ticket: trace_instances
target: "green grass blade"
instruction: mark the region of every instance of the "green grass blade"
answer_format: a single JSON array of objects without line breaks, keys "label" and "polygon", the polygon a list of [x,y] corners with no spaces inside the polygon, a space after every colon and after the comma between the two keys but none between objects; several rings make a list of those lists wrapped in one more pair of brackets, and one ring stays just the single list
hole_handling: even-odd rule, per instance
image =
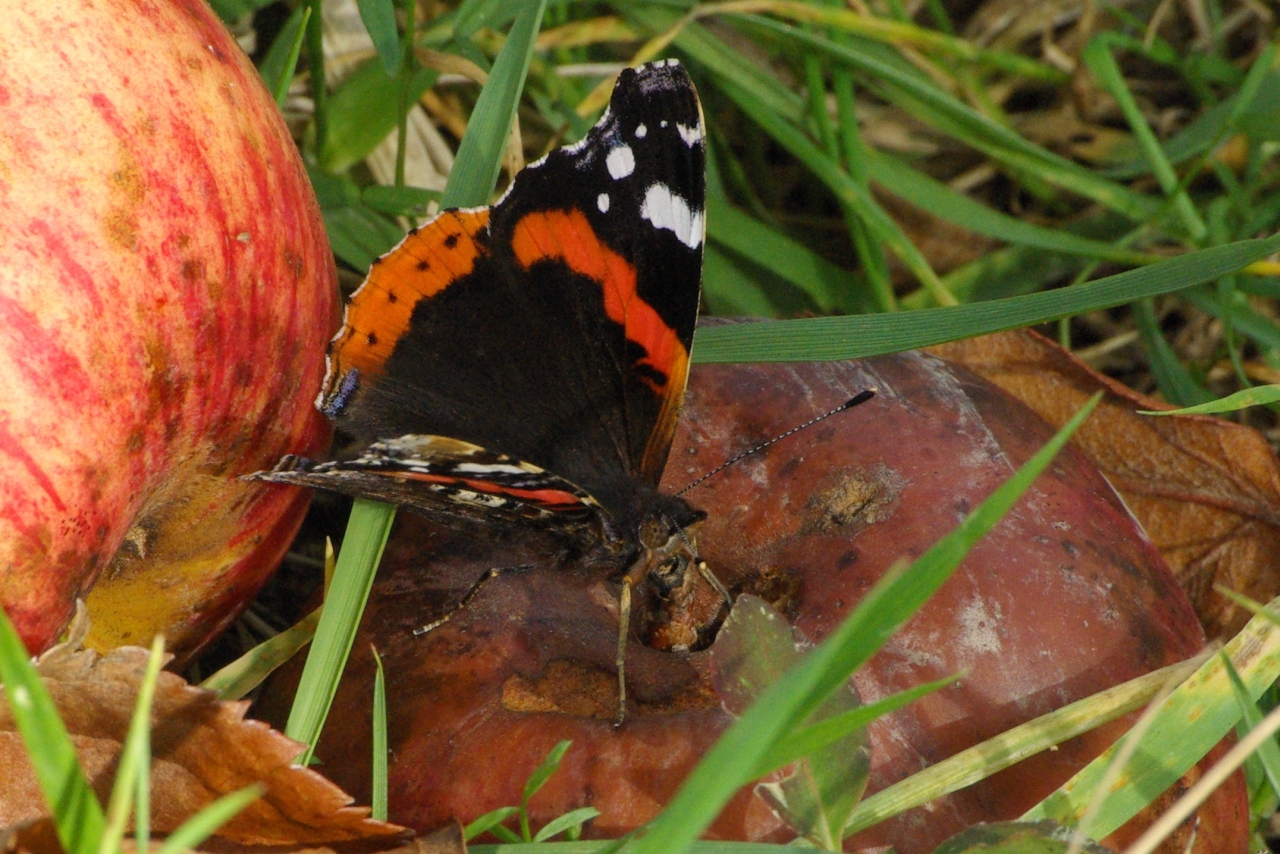
[{"label": "green grass blade", "polygon": [[917,74],[908,73],[862,49],[855,43],[839,44],[790,25],[757,16],[737,17],[754,31],[773,35],[784,49],[820,52],[835,61],[867,74],[886,96],[934,127],[1012,167],[1033,174],[1139,221],[1146,221],[1160,213],[1163,202],[1138,193],[1032,143],[960,101]]},{"label": "green grass blade", "polygon": [[947,305],[955,302],[920,251],[872,196],[849,175],[832,156],[823,151],[793,124],[766,110],[753,93],[733,80],[723,78],[718,81],[723,91],[757,124],[801,162],[836,195],[840,201],[858,214],[869,232],[900,259],[940,304]]},{"label": "green grass blade", "polygon": [[323,607],[318,607],[293,626],[262,642],[202,681],[200,687],[217,692],[222,700],[242,699],[276,669],[289,660],[313,639]]},{"label": "green grass blade", "polygon": [[1111,50],[1113,43],[1110,33],[1103,33],[1090,40],[1082,53],[1082,58],[1098,80],[1116,100],[1163,191],[1174,200],[1174,208],[1192,240],[1198,243],[1206,238],[1207,228],[1184,189],[1180,187],[1176,173],[1166,157],[1158,139],[1148,123],[1121,72]]},{"label": "green grass blade", "polygon": [[536,833],[533,842],[543,842],[559,834],[580,826],[586,822],[600,815],[600,811],[592,807],[583,807],[561,815],[549,822]]},{"label": "green grass blade", "polygon": [[302,674],[285,730],[288,736],[309,746],[297,762],[309,764],[345,665],[394,516],[387,506],[358,498],[354,503],[332,582]]},{"label": "green grass blade", "polygon": [[67,854],[96,854],[98,842],[105,832],[106,822],[102,809],[80,766],[73,746],[55,705],[32,664],[23,645],[6,614],[0,608],[0,680],[3,684],[4,694],[31,761],[40,788],[50,808],[58,838]]},{"label": "green grass blade", "polygon": [[1213,280],[1280,249],[1280,235],[1265,239],[1242,241],[1202,250],[1070,288],[981,303],[884,315],[831,317],[730,325],[700,329],[695,336],[693,360],[700,363],[850,359],[909,349],[1054,320],[1086,311],[1116,306],[1146,297],[1170,293]]},{"label": "green grass blade", "polygon": [[195,849],[237,814],[264,794],[266,788],[261,784],[254,784],[222,797],[202,809],[165,838],[156,854],[181,854]]},{"label": "green grass blade", "polygon": [[[739,255],[726,251],[718,244],[709,241],[704,250],[702,281],[703,297],[709,315],[766,318],[780,317],[792,314],[812,314],[817,308],[801,294],[795,293],[784,283],[774,279],[769,271],[761,271]],[[787,298],[795,296],[800,302],[794,302]]]},{"label": "green grass blade", "polygon": [[1102,241],[1084,238],[1063,230],[1043,227],[994,210],[951,188],[944,183],[910,167],[897,157],[869,148],[866,153],[869,170],[875,183],[885,190],[947,221],[979,234],[1019,245],[1133,265],[1147,264],[1159,260],[1159,256],[1127,249]]},{"label": "green grass blade", "polygon": [[1166,399],[1175,404],[1191,405],[1207,402],[1212,399],[1212,395],[1192,378],[1176,352],[1165,338],[1159,326],[1150,298],[1136,301],[1131,307],[1151,368],[1159,389]]},{"label": "green grass blade", "polygon": [[399,75],[388,77],[380,63],[370,61],[360,67],[338,87],[329,98],[329,116],[324,146],[320,151],[319,162],[326,173],[340,173],[366,158],[399,124],[401,119],[399,106],[403,102],[414,103],[434,84],[438,76],[434,70],[418,67],[407,81]]},{"label": "green grass blade", "polygon": [[[149,791],[151,752],[150,748],[151,712],[158,675],[163,663],[164,649],[164,637],[157,635],[153,641],[122,750],[106,815],[107,825],[98,846],[98,854],[109,854],[118,851],[128,823],[135,796]],[[149,816],[139,815],[138,834],[149,833]],[[149,803],[139,803],[142,812],[149,813]]]},{"label": "green grass blade", "polygon": [[1280,385],[1269,385],[1249,388],[1215,400],[1193,406],[1172,410],[1139,410],[1139,414],[1157,416],[1199,414],[1216,414],[1237,411],[1252,406],[1263,405],[1280,402]]},{"label": "green grass blade", "polygon": [[508,33],[506,42],[494,64],[487,83],[478,99],[459,149],[441,203],[446,208],[477,206],[487,204],[496,184],[504,151],[531,60],[546,0],[524,3]]},{"label": "green grass blade", "polygon": [[[1246,686],[1228,657],[1219,652],[1220,659],[1227,673],[1242,716],[1235,726],[1237,741],[1244,738],[1263,721],[1263,716],[1256,703],[1251,700]],[[1280,793],[1280,748],[1275,739],[1271,738],[1264,741],[1256,753],[1246,762],[1256,766],[1258,770],[1266,779],[1273,792]]]},{"label": "green grass blade", "polygon": [[702,280],[702,296],[709,314],[722,316],[767,318],[787,314],[773,299],[779,297],[778,288],[768,288],[759,280],[764,278],[739,261],[738,256],[725,251],[716,243],[709,241],[704,249]]},{"label": "green grass blade", "polygon": [[374,45],[387,76],[392,77],[399,71],[401,59],[401,46],[396,22],[394,0],[357,0],[358,10],[363,23]]},{"label": "green grass blade", "polygon": [[385,675],[382,660],[375,647],[370,646],[376,667],[373,694],[372,723],[371,800],[371,817],[377,820],[386,821],[388,816],[388,758],[387,713]]},{"label": "green grass blade", "polygon": [[796,730],[778,742],[762,760],[760,765],[752,772],[752,777],[760,777],[840,740],[853,731],[922,697],[954,683],[960,676],[953,676],[931,682],[899,692],[875,702],[850,710]]},{"label": "green grass blade", "polygon": [[367,269],[375,260],[395,246],[404,236],[403,231],[369,209],[357,206],[346,206],[338,208],[321,209],[333,253],[343,261],[359,270]]},{"label": "green grass blade", "polygon": [[550,750],[548,754],[527,780],[522,795],[522,804],[526,804],[545,784],[558,769],[563,757],[572,745],[572,741],[567,739],[559,742]]},{"label": "green grass blade", "polygon": [[[1280,326],[1276,322],[1257,310],[1238,294],[1231,300],[1225,303],[1205,288],[1196,288],[1183,293],[1182,297],[1196,307],[1221,318],[1238,332],[1248,336],[1267,348],[1280,350]],[[1267,280],[1257,279],[1253,281],[1261,282]]]},{"label": "green grass blade", "polygon": [[[1141,738],[1118,783],[1108,793],[1087,831],[1096,838],[1106,837],[1182,776],[1231,730],[1241,713],[1221,659],[1215,655],[1166,698]],[[1264,616],[1256,616],[1224,648],[1246,687],[1251,700],[1255,700],[1280,677],[1280,629]],[[1105,751],[1060,788],[1022,817],[1029,820],[1049,818],[1073,827],[1081,820],[1122,741]]]},{"label": "green grass blade", "polygon": [[464,839],[469,840],[493,829],[509,818],[518,814],[520,809],[513,806],[509,806],[496,809],[478,817],[469,823],[464,829]]},{"label": "green grass blade", "polygon": [[311,10],[305,30],[305,40],[309,63],[309,76],[310,88],[314,106],[312,125],[314,131],[315,151],[322,154],[328,146],[329,98],[323,40],[322,0],[305,0]]},{"label": "green grass blade", "polygon": [[973,784],[1029,757],[1138,709],[1151,700],[1172,679],[1189,675],[1193,668],[1185,663],[1178,663],[1144,675],[1075,702],[1020,725],[954,755],[870,796],[855,809],[845,834],[851,835],[891,817]]},{"label": "green grass blade", "polygon": [[218,16],[229,25],[233,25],[259,9],[270,4],[273,0],[212,0],[209,4]]},{"label": "green grass blade", "polygon": [[693,771],[664,811],[640,832],[627,850],[633,854],[673,854],[687,850],[741,785],[747,783],[765,755],[794,725],[808,716],[894,633],[952,573],[974,544],[998,522],[1049,463],[1100,400],[1100,393],[1078,412],[1038,453],[986,499],[977,509],[905,571],[891,571],[868,592],[849,617],[825,641],[809,653],[802,665],[788,672],[723,734]]},{"label": "green grass blade", "polygon": [[441,196],[440,192],[417,187],[404,186],[372,185],[361,190],[361,202],[370,209],[393,216],[426,217],[431,202],[438,202]]},{"label": "green grass blade", "polygon": [[[801,22],[820,23],[833,29],[892,46],[908,45],[938,54],[948,63],[958,62],[982,65],[1034,80],[1061,86],[1067,82],[1067,75],[1047,64],[1019,55],[1002,51],[984,49],[971,40],[959,38],[948,32],[942,32],[906,21],[895,21],[873,15],[864,15],[830,3],[827,7],[796,3],[777,3],[772,10],[778,16]],[[943,15],[942,6],[931,1],[929,5]]]},{"label": "green grass blade", "polygon": [[[853,76],[846,68],[836,68],[832,73],[842,157],[851,178],[863,189],[869,191],[868,147],[863,144],[856,112],[856,92]],[[846,218],[860,267],[866,279],[868,288],[881,311],[897,311],[898,306],[882,245],[858,218],[850,218],[846,212]]]},{"label": "green grass blade", "polygon": [[306,34],[306,29],[311,13],[311,6],[302,6],[294,10],[280,30],[258,69],[266,88],[271,92],[278,107],[282,107],[293,79]]},{"label": "green grass blade", "polygon": [[708,239],[768,270],[807,294],[820,311],[830,311],[848,304],[853,274],[824,258],[805,246],[721,199],[707,198],[707,217]]}]

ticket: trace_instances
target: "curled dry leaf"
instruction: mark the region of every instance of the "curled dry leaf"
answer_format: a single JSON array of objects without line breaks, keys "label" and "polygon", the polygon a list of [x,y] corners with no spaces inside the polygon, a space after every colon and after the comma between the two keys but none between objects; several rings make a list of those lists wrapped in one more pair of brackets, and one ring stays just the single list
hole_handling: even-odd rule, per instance
[{"label": "curled dry leaf", "polygon": [[1185,589],[1209,638],[1233,635],[1250,616],[1212,589],[1216,583],[1266,602],[1280,591],[1280,463],[1266,439],[1256,430],[1212,416],[1149,417],[1136,414],[1139,409],[1169,409],[1169,405],[1138,393],[1098,373],[1048,339],[1027,330],[986,336],[933,347],[930,352],[961,364],[1011,393],[1052,425],[1061,426],[1095,391],[1104,390],[1107,397],[1072,440],[1101,470],[1148,533]]},{"label": "curled dry leaf", "polygon": [[[192,686],[173,673],[160,672],[152,713],[151,825],[154,833],[164,834],[219,797],[260,781],[267,792],[219,830],[219,838],[246,845],[322,845],[353,840],[386,840],[389,847],[402,841],[400,827],[368,818],[368,809],[351,806],[352,798],[317,772],[292,764],[303,746],[263,723],[243,718],[249,703],[220,701],[214,693]],[[125,646],[103,655],[65,643],[51,649],[37,661],[37,668],[65,723],[85,772],[103,804],[108,798],[148,655],[147,650]],[[47,809],[7,704],[0,704],[0,827],[8,827],[47,815]]]}]

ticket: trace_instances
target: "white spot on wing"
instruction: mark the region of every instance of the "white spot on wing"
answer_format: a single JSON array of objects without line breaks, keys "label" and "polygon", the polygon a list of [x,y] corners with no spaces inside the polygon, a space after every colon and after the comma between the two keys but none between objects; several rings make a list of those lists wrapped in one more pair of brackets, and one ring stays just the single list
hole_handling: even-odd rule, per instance
[{"label": "white spot on wing", "polygon": [[517,465],[499,464],[487,464],[461,463],[454,466],[454,471],[461,473],[478,474],[526,474],[526,470]]},{"label": "white spot on wing", "polygon": [[701,244],[704,233],[704,213],[700,210],[692,211],[685,200],[671,191],[665,184],[656,183],[648,187],[640,211],[641,216],[657,228],[672,231],[681,242],[691,248],[696,248]]},{"label": "white spot on wing", "polygon": [[616,146],[610,150],[606,157],[606,165],[610,175],[615,180],[619,180],[628,176],[634,171],[635,165],[634,155],[631,148],[625,144]]},{"label": "white spot on wing", "polygon": [[704,136],[701,125],[696,125],[691,128],[677,122],[677,130],[687,146],[692,147],[702,140]]},{"label": "white spot on wing", "polygon": [[610,203],[610,199],[607,193],[600,193],[597,198],[597,205],[600,212],[605,214],[609,209]]},{"label": "white spot on wing", "polygon": [[647,128],[645,124],[642,123],[637,126],[635,130],[635,134],[636,138],[640,139],[644,138],[647,134]]}]

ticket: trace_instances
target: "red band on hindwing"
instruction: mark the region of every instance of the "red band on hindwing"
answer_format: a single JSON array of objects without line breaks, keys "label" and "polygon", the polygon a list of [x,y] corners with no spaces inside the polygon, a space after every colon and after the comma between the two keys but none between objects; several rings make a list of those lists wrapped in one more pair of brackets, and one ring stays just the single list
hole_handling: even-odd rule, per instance
[{"label": "red band on hindwing", "polygon": [[434,483],[464,488],[480,493],[499,496],[506,496],[526,502],[538,504],[550,508],[570,506],[586,507],[583,500],[574,494],[562,490],[550,489],[522,489],[505,486],[489,481],[462,478],[418,472],[390,471],[383,474],[403,480],[411,480]]}]

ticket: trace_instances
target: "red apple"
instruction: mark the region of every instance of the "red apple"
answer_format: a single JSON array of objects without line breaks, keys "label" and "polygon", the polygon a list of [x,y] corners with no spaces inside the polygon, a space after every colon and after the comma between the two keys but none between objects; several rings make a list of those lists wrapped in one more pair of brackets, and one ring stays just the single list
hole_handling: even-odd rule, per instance
[{"label": "red apple", "polygon": [[[317,751],[329,776],[359,797],[369,786],[369,704],[375,645],[387,671],[390,818],[424,830],[519,802],[524,782],[559,739],[574,740],[559,770],[529,804],[535,826],[588,804],[600,810],[587,835],[618,836],[653,818],[730,721],[708,674],[711,651],[664,651],[652,647],[671,628],[636,612],[626,660],[630,704],[625,725],[615,729],[616,587],[588,568],[563,563],[538,538],[435,526],[406,511],[398,518],[336,706]],[[881,391],[870,403],[835,416],[739,462],[685,495],[709,515],[697,533],[701,553],[730,590],[764,597],[815,642],[826,636],[895,562],[916,557],[939,540],[1047,441],[1054,431],[1017,400],[967,371],[930,356],[909,353],[850,363],[696,366],[663,483],[669,492],[871,386]],[[964,679],[873,724],[871,790],[876,790],[1024,721],[1199,651],[1204,637],[1186,596],[1116,494],[1082,453],[1069,446],[915,617],[853,679],[866,701],[962,671]],[[973,822],[1013,819],[1057,787],[1122,733],[1132,717],[1103,727],[849,840],[846,851],[926,852]],[[1182,837],[1199,833],[1192,852],[1244,851],[1249,816],[1241,777],[1222,787]],[[715,838],[782,842],[795,835],[748,786],[735,797],[708,832]],[[450,622],[421,638],[411,632],[454,604],[487,568],[528,564],[536,568],[494,579]],[[268,714],[285,710],[293,692],[283,683],[268,691]]]},{"label": "red apple", "polygon": [[302,492],[240,481],[237,476],[271,465],[285,452],[322,453],[329,430],[311,404],[324,371],[323,354],[336,312],[335,275],[319,212],[294,144],[254,68],[202,0],[73,0],[15,5],[0,16],[0,354],[5,387],[0,417],[0,600],[33,652],[49,645],[69,619],[75,598],[88,595],[95,646],[142,642],[163,629],[178,650],[191,650],[232,619],[274,567],[300,522],[308,498]]}]

